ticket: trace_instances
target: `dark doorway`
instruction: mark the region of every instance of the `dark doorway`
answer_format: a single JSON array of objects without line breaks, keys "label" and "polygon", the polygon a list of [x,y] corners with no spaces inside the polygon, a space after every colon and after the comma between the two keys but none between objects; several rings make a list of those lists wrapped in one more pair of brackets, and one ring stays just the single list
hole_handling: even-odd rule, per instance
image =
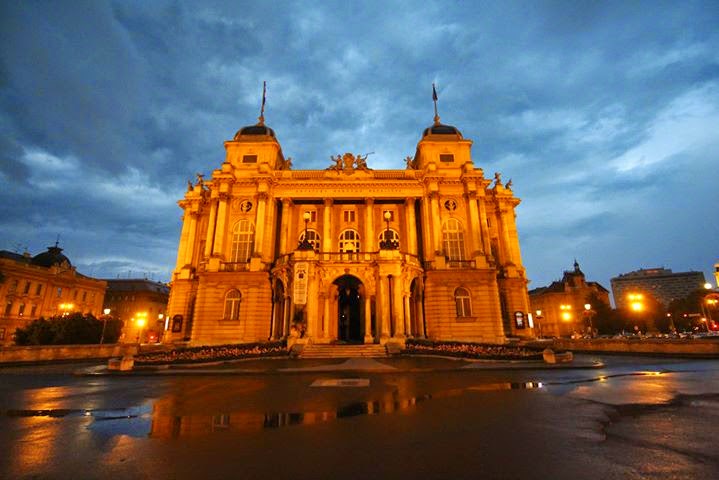
[{"label": "dark doorway", "polygon": [[334,282],[338,289],[338,340],[346,342],[356,343],[363,343],[362,316],[362,300],[360,292],[362,284],[356,277],[349,275],[344,275]]}]

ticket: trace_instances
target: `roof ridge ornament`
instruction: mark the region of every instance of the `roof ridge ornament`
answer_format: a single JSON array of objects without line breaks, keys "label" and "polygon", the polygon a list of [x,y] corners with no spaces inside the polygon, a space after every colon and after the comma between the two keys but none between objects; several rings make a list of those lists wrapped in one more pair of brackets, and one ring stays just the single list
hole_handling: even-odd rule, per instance
[{"label": "roof ridge ornament", "polygon": [[440,123],[440,118],[438,114],[437,101],[438,103],[438,96],[436,90],[435,83],[432,83],[432,94],[434,106],[434,125],[439,125]]},{"label": "roof ridge ornament", "polygon": [[260,115],[258,118],[258,125],[264,125],[264,113],[266,101],[266,81],[263,81],[263,89],[261,107]]}]

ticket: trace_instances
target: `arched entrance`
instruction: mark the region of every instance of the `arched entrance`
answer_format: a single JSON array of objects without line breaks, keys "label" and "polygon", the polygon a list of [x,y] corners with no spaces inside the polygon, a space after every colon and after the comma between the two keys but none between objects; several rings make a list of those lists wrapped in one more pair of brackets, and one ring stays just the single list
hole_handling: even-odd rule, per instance
[{"label": "arched entrance", "polygon": [[362,296],[363,292],[362,283],[358,278],[348,274],[340,277],[332,283],[337,286],[337,339],[340,341],[362,343],[364,339],[363,318],[363,301]]}]

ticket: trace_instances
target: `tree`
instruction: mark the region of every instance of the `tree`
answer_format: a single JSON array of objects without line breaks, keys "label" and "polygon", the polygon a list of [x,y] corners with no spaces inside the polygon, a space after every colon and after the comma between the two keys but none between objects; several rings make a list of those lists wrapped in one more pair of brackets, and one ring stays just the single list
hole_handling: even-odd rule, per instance
[{"label": "tree", "polygon": [[[97,319],[90,314],[75,313],[67,316],[58,316],[47,319],[41,318],[33,321],[23,328],[18,328],[15,333],[15,341],[17,345],[56,345],[79,344],[95,344],[100,342],[103,326],[103,321]],[[105,327],[105,343],[114,343],[118,340],[122,327],[122,321],[109,318]]]},{"label": "tree", "polygon": [[595,329],[601,334],[613,334],[621,332],[625,327],[624,319],[595,293],[592,293],[584,300],[591,305],[593,311],[595,312],[592,318],[592,322]]}]

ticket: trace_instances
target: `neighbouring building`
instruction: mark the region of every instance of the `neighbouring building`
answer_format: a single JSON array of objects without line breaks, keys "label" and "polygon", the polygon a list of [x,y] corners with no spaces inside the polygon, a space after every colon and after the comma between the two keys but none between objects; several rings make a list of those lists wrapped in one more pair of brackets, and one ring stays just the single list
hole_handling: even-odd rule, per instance
[{"label": "neighbouring building", "polygon": [[189,182],[185,197],[179,203],[184,213],[176,266],[172,278],[168,313],[171,318],[169,341],[185,340],[193,344],[263,341],[293,336],[315,343],[347,342],[384,343],[410,337],[502,343],[509,336],[535,336],[527,323],[529,302],[515,219],[515,207],[520,203],[511,190],[511,180],[503,184],[498,173],[488,180],[469,154],[472,143],[457,128],[439,123],[439,116],[422,134],[414,154],[401,161],[401,169],[372,170],[363,156],[347,153],[333,157],[325,170],[295,170],[283,153],[279,141],[261,116],[258,124],[241,128],[225,145],[226,159],[210,178]]},{"label": "neighbouring building", "polygon": [[[575,332],[586,332],[596,306],[591,304],[589,299],[593,297],[609,306],[609,291],[597,282],[587,281],[576,259],[573,270],[565,271],[561,280],[552,282],[549,286],[536,288],[529,291],[530,302],[538,335],[549,337],[568,336]],[[589,305],[588,310],[584,305]]]},{"label": "neighbouring building", "polygon": [[628,295],[633,294],[648,294],[666,307],[675,299],[682,299],[698,289],[702,289],[705,282],[704,273],[696,271],[673,273],[671,269],[659,268],[649,268],[622,274],[611,279],[611,286],[615,304],[618,309],[629,308],[629,302]]},{"label": "neighbouring building", "polygon": [[0,251],[0,298],[3,302],[0,324],[0,345],[9,345],[13,343],[13,334],[18,327],[23,327],[32,320],[77,312],[99,316],[102,312],[103,299],[107,282],[81,275],[63,253],[63,249],[56,245],[33,257],[30,253],[19,254],[7,251]]},{"label": "neighbouring building", "polygon": [[[166,321],[166,313],[169,295],[169,288],[167,284],[146,279],[106,279],[107,287],[103,308],[109,311],[109,315],[123,321],[123,334],[120,341],[127,342],[133,342],[142,335],[141,340],[153,342],[160,340],[165,329]],[[141,323],[137,323],[139,319],[143,319]]]}]

